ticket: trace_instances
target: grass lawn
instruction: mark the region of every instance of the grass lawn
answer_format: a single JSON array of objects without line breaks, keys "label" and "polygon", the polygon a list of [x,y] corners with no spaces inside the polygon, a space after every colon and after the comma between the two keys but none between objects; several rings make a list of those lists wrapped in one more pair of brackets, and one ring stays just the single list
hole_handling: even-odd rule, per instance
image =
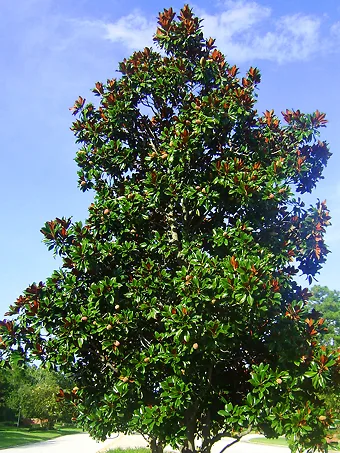
[{"label": "grass lawn", "polygon": [[271,445],[284,446],[288,446],[286,439],[284,437],[280,437],[276,439],[259,438],[255,438],[251,439],[250,440],[249,442],[253,443]]},{"label": "grass lawn", "polygon": [[44,430],[29,430],[29,428],[18,428],[3,426],[3,424],[0,428],[0,450],[3,449],[12,447],[25,445],[37,442],[44,441],[65,435],[80,433],[84,432],[80,429],[74,428],[63,428],[51,430],[50,431]]},{"label": "grass lawn", "polygon": [[[288,447],[288,445],[286,440],[284,437],[280,437],[276,439],[258,438],[254,438],[249,441],[249,442],[254,443],[266,445],[268,445],[283,446]],[[329,449],[330,453],[333,451],[340,451],[338,450],[330,450]],[[334,447],[332,448],[336,448],[338,447]]]}]

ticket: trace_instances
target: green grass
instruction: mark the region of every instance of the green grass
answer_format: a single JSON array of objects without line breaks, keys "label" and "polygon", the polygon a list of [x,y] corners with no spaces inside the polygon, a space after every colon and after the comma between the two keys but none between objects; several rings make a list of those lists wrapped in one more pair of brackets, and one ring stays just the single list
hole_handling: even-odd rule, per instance
[{"label": "green grass", "polygon": [[[284,437],[280,437],[276,439],[264,438],[254,438],[249,440],[249,442],[258,444],[278,446],[283,446],[288,447],[288,445],[286,440]],[[334,451],[336,450],[330,450],[330,452]]]},{"label": "green grass", "polygon": [[82,432],[82,429],[72,428],[62,428],[51,430],[45,430],[39,429],[31,430],[28,428],[16,428],[12,427],[0,426],[0,450],[3,449],[12,447],[25,445],[38,442],[56,438],[65,435],[73,434]]},{"label": "green grass", "polygon": [[286,446],[288,446],[286,439],[284,437],[280,437],[276,439],[262,438],[256,438],[250,439],[251,444],[252,443],[269,445]]}]

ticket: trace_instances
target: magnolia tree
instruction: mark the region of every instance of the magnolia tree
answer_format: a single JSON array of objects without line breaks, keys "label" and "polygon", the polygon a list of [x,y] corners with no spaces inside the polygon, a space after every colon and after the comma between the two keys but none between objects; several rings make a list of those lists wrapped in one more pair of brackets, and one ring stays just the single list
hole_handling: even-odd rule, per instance
[{"label": "magnolia tree", "polygon": [[309,294],[293,280],[298,271],[311,280],[320,269],[328,251],[323,238],[330,217],[324,201],[306,209],[296,193],[312,192],[330,155],[326,142],[319,140],[319,130],[326,122],[324,113],[303,114],[298,110],[285,110],[282,122],[271,109],[260,115],[255,109],[256,89],[261,77],[258,69],[251,67],[244,77],[238,76],[238,68],[227,63],[223,54],[214,47],[214,39],[204,39],[200,21],[186,5],[177,17],[171,8],[160,14],[154,41],[161,53],[147,47],[119,64],[121,77],[94,85],[98,103],[88,103],[80,96],[72,109],[77,118],[72,128],[81,147],[76,156],[80,189],[95,191],[85,224],[62,218],[47,222],[42,229],[48,247],[61,257],[64,264],[43,283],[31,285],[9,310],[14,319],[1,322],[3,357],[15,361],[40,358],[43,363],[73,374],[78,384],[71,393],[61,391],[59,396],[74,403],[79,421],[94,437],[102,439],[114,431],[138,431],[150,440],[153,452],[160,451],[168,443],[187,452],[209,452],[213,444],[226,435],[234,438],[230,445],[254,428],[271,437],[286,434],[293,452],[301,448],[327,450],[326,428],[334,423],[332,412],[321,405],[323,389],[335,385],[339,369],[338,353],[320,343],[324,320],[306,307]]}]

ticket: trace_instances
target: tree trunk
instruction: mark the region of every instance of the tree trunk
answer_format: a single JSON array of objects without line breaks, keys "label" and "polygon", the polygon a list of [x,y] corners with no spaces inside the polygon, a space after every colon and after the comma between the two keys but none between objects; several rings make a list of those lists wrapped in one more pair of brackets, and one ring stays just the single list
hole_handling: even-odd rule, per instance
[{"label": "tree trunk", "polygon": [[186,439],[182,448],[181,449],[181,453],[196,453],[195,447],[195,443],[194,438],[190,439]]},{"label": "tree trunk", "polygon": [[48,422],[48,429],[50,430],[54,429],[55,422],[54,418],[49,418],[47,424]]},{"label": "tree trunk", "polygon": [[211,440],[210,433],[211,419],[210,412],[211,411],[207,410],[204,417],[204,421],[202,431],[202,441],[201,452],[204,453],[210,453],[211,449]]},{"label": "tree trunk", "polygon": [[182,448],[181,449],[181,453],[196,453],[195,444],[196,422],[196,421],[197,404],[192,405],[187,411],[185,415],[186,433],[186,439]]},{"label": "tree trunk", "polygon": [[152,453],[163,453],[164,445],[162,442],[157,440],[157,438],[152,438],[150,442],[150,446],[151,450]]},{"label": "tree trunk", "polygon": [[17,420],[17,427],[18,429],[20,425],[21,411],[21,406],[20,404],[19,408]]}]

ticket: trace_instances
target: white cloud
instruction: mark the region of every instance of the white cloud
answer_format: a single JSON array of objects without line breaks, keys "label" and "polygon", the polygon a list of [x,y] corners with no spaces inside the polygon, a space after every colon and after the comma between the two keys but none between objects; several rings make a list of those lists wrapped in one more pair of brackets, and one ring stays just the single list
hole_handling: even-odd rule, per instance
[{"label": "white cloud", "polygon": [[156,28],[154,20],[149,20],[145,18],[140,10],[134,10],[131,14],[122,17],[113,23],[105,24],[105,31],[106,33],[104,37],[114,42],[120,42],[130,49],[139,49],[144,46],[152,44],[152,39]]},{"label": "white cloud", "polygon": [[73,34],[72,39],[78,39],[82,36],[87,37],[92,36],[98,39],[98,37],[112,42],[121,44],[125,49],[136,50],[153,44],[153,36],[156,30],[156,25],[154,19],[152,20],[145,17],[139,9],[135,9],[129,14],[120,18],[113,22],[106,22],[102,20],[67,19],[72,24]]},{"label": "white cloud", "polygon": [[340,21],[338,21],[331,26],[330,31],[331,35],[339,39],[340,37]]},{"label": "white cloud", "polygon": [[[322,16],[315,16],[298,13],[290,15],[279,16],[275,15],[273,9],[254,0],[226,0],[220,3],[217,13],[211,13],[198,7],[193,10],[198,16],[203,18],[204,35],[216,38],[217,45],[226,55],[230,62],[240,63],[256,59],[267,60],[279,63],[284,63],[294,61],[303,61],[330,51],[338,52],[340,41],[340,21],[331,23],[329,18]],[[37,23],[30,31],[30,41],[36,36],[37,46],[50,47],[52,51],[63,52],[72,47],[82,47],[82,51],[86,51],[86,46],[82,45],[100,39],[119,44],[123,50],[134,50],[153,45],[153,36],[157,27],[154,17],[145,15],[141,9],[134,9],[126,15],[111,21],[99,20],[88,20],[81,18],[69,18],[50,14],[48,28],[45,22]],[[37,4],[43,0],[29,0],[31,4]]]},{"label": "white cloud", "polygon": [[[256,2],[236,1],[225,2],[223,13],[212,15],[201,12],[204,22],[205,32],[217,38],[219,45],[227,55],[230,60],[245,61],[256,58],[274,61],[281,63],[289,61],[308,59],[316,53],[324,50],[324,41],[320,40],[321,32],[321,20],[315,17],[299,14],[283,16],[274,19],[271,9],[264,7]],[[226,18],[228,18],[228,23],[232,22],[232,26],[226,27]]]},{"label": "white cloud", "polygon": [[225,3],[230,7],[218,15],[213,15],[209,16],[203,13],[204,17],[204,26],[207,27],[207,23],[210,18],[210,26],[217,27],[217,31],[226,36],[232,36],[235,34],[242,33],[250,30],[252,26],[270,16],[270,9],[262,6],[254,2],[240,2],[242,1],[232,2],[230,1]]},{"label": "white cloud", "polygon": [[[324,18],[298,13],[297,14],[274,17],[272,9],[255,1],[241,0],[225,0],[221,6],[221,10],[215,14],[211,14],[199,8],[195,8],[195,13],[204,19],[203,25],[205,35],[216,37],[218,47],[225,52],[230,61],[243,62],[248,60],[261,59],[282,63],[309,59],[318,54],[334,50],[340,39],[340,22],[335,23],[326,30],[322,29]],[[121,43],[129,49],[139,49],[146,45],[152,44],[152,37],[156,29],[155,22],[144,16],[140,10],[134,10],[131,14],[121,17],[117,21],[109,23],[102,23],[103,37],[112,41]]]}]

